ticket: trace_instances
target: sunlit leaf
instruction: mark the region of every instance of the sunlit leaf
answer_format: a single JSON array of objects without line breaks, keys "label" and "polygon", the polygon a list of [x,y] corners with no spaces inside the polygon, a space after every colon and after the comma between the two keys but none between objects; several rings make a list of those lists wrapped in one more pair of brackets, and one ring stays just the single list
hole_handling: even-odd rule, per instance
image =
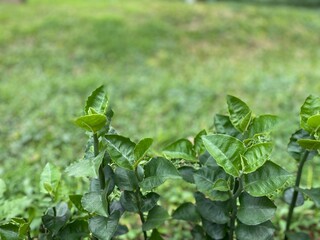
[{"label": "sunlit leaf", "polygon": [[273,148],[273,144],[269,142],[265,142],[267,143],[260,143],[253,145],[247,149],[243,155],[242,155],[244,162],[244,168],[243,173],[248,173],[253,172],[263,165],[269,158],[271,154]]},{"label": "sunlit leaf", "polygon": [[119,166],[128,169],[132,170],[135,158],[134,155],[134,150],[136,146],[130,139],[119,135],[107,135],[106,134],[105,139],[107,146],[107,150],[112,160]]},{"label": "sunlit leaf", "polygon": [[207,150],[213,157],[216,161],[218,165],[222,167],[228,174],[235,176],[239,176],[241,168],[241,161],[240,156],[245,150],[243,143],[239,140],[233,137],[226,135],[218,134],[213,135],[208,135],[203,137],[203,141],[205,146]]},{"label": "sunlit leaf", "polygon": [[316,150],[320,149],[320,140],[308,139],[300,139],[297,141],[300,146],[305,149],[310,150],[308,151]]},{"label": "sunlit leaf", "polygon": [[197,158],[195,157],[195,153],[193,150],[193,146],[191,142],[189,140],[185,139],[180,139],[166,147],[163,151],[163,155],[168,159],[184,159],[190,161],[197,161]]},{"label": "sunlit leaf", "polygon": [[230,120],[235,128],[239,130],[241,132],[245,132],[247,129],[250,123],[251,119],[251,111],[249,107],[241,100],[240,99],[230,95],[229,96],[228,94],[227,99],[228,108],[230,116]]},{"label": "sunlit leaf", "polygon": [[86,115],[79,117],[74,120],[74,122],[77,126],[86,130],[94,133],[98,131],[104,127],[106,123],[106,117],[105,115],[97,114],[93,114],[89,115]]},{"label": "sunlit leaf", "polygon": [[207,135],[207,134],[206,130],[201,130],[196,136],[194,139],[194,150],[197,155],[197,156],[201,154],[205,151],[205,148],[203,144],[202,137],[203,136]]},{"label": "sunlit leaf", "polygon": [[145,139],[140,140],[136,146],[135,145],[134,152],[135,162],[135,166],[137,166],[137,165],[141,160],[147,152],[148,150],[151,146],[153,142],[153,139],[149,138],[145,138]]},{"label": "sunlit leaf", "polygon": [[85,106],[85,113],[88,114],[89,112],[89,108],[91,108],[98,113],[104,115],[106,114],[108,102],[108,98],[104,90],[104,86],[102,85],[92,92],[90,96],[87,99]]},{"label": "sunlit leaf", "polygon": [[268,160],[265,164],[254,172],[244,176],[244,188],[250,195],[258,197],[267,195],[272,193],[283,186],[289,179],[292,175],[282,168],[276,164]]},{"label": "sunlit leaf", "polygon": [[253,119],[251,124],[248,129],[248,137],[252,137],[256,134],[267,133],[269,132],[277,125],[278,121],[278,117],[273,115],[262,115]]},{"label": "sunlit leaf", "polygon": [[314,95],[309,95],[306,99],[304,103],[301,108],[300,113],[300,124],[301,128],[311,133],[314,130],[313,127],[309,126],[307,122],[310,117],[316,115],[318,115],[320,112],[320,97],[312,96]]},{"label": "sunlit leaf", "polygon": [[50,163],[47,163],[40,176],[40,191],[44,193],[48,193],[51,195],[54,195],[57,189],[60,182],[61,177],[61,173],[59,169],[54,165]]},{"label": "sunlit leaf", "polygon": [[86,158],[84,158],[78,161],[73,163],[67,167],[65,171],[69,176],[80,177],[90,177],[97,178],[99,174],[99,167],[101,164],[105,153],[106,152],[102,151],[96,157]]}]

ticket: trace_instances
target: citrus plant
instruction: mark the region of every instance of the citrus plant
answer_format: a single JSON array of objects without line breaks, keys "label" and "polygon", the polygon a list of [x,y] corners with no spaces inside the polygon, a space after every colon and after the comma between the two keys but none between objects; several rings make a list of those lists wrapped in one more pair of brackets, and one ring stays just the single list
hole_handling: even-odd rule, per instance
[{"label": "citrus plant", "polygon": [[314,203],[316,207],[320,208],[320,188],[305,189],[300,187],[300,183],[304,166],[307,161],[312,160],[315,156],[319,154],[320,144],[320,98],[310,95],[306,99],[300,110],[300,129],[292,134],[288,147],[288,151],[291,155],[298,163],[298,169],[294,186],[291,187],[285,190],[284,195],[284,200],[290,205],[286,226],[286,235],[285,239],[310,239],[307,233],[301,232],[292,232],[290,228],[295,207],[303,205],[305,197],[311,199]]},{"label": "citrus plant", "polygon": [[262,239],[271,239],[276,229],[270,221],[277,209],[271,198],[272,194],[283,187],[292,175],[272,161],[271,154],[274,146],[269,133],[277,123],[277,117],[269,115],[254,116],[247,104],[233,96],[228,96],[227,100],[229,115],[216,115],[214,119],[214,134],[199,133],[193,144],[184,138],[170,145],[163,151],[164,155],[170,158],[180,158],[197,164],[189,164],[179,169],[185,180],[196,185],[198,192],[195,193],[195,204],[189,202],[181,205],[173,214],[173,218],[192,222],[194,239],[237,239],[241,240]]},{"label": "citrus plant", "polygon": [[[83,179],[87,186],[87,192],[79,194],[70,194],[62,178],[62,172],[55,165],[48,163],[42,171],[40,179],[40,194],[32,200],[25,198],[9,201],[3,199],[6,186],[4,181],[0,179],[0,211],[2,215],[0,221],[0,239],[8,240],[15,239],[71,240],[88,239],[110,240],[116,239],[132,230],[125,225],[124,217],[130,215],[139,220],[138,234],[137,238],[147,240],[160,240],[165,238],[159,229],[166,220],[175,219],[189,222],[193,239],[198,240],[224,239],[231,240],[273,239],[277,228],[271,221],[277,209],[274,201],[285,186],[291,185],[285,190],[283,199],[290,205],[285,235],[285,239],[310,239],[306,233],[292,231],[291,225],[294,208],[303,204],[305,197],[313,200],[316,207],[320,205],[320,188],[305,189],[299,186],[305,162],[319,155],[320,143],[320,97],[309,96],[301,107],[300,118],[300,129],[291,136],[288,151],[299,164],[294,186],[291,186],[293,175],[271,160],[274,143],[270,135],[278,121],[276,116],[267,114],[256,116],[245,102],[233,96],[227,95],[228,115],[215,114],[213,131],[202,130],[192,139],[179,139],[163,149],[161,156],[156,156],[150,151],[153,141],[150,137],[135,142],[117,132],[111,125],[113,115],[103,85],[92,92],[85,104],[83,115],[76,118],[73,122],[86,133],[88,137],[83,158],[70,164],[65,170],[66,175]],[[168,179],[181,179],[195,186],[194,201],[186,202],[177,207],[170,216],[168,212],[160,203],[161,195],[155,190]],[[34,200],[43,211],[42,216],[38,216],[30,205]]]}]

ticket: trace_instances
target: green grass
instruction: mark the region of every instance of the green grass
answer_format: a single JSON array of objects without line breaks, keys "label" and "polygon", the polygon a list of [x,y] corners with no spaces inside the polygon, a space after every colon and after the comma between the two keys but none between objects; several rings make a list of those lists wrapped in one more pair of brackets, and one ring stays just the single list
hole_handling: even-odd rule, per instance
[{"label": "green grass", "polygon": [[[285,152],[286,144],[291,132],[297,128],[299,107],[309,94],[319,95],[320,83],[320,21],[319,8],[311,8],[218,2],[207,4],[188,5],[181,1],[132,1],[86,1],[82,0],[52,1],[31,0],[25,5],[0,4],[0,20],[1,24],[0,41],[0,112],[1,118],[0,136],[0,178],[4,179],[9,187],[7,195],[25,194],[25,189],[36,188],[35,182],[46,162],[52,162],[63,167],[80,157],[86,137],[70,121],[81,112],[81,107],[88,93],[103,83],[107,87],[115,114],[113,126],[134,140],[144,137],[155,137],[154,150],[159,150],[168,142],[177,138],[193,136],[200,130],[211,126],[213,113],[226,113],[225,95],[230,94],[238,96],[248,103],[256,114],[271,113],[281,116],[281,123],[275,135],[277,142],[276,150],[281,152],[274,155],[274,160],[283,164],[285,168],[293,171],[295,164]],[[319,174],[314,173],[314,181],[309,179],[308,184],[320,185]]]}]

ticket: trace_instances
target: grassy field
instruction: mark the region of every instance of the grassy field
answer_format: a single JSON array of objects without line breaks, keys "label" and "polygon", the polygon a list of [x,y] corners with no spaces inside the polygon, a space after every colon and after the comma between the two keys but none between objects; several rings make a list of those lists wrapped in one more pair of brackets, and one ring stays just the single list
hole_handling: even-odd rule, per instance
[{"label": "grassy field", "polygon": [[[225,95],[230,94],[240,97],[250,105],[256,114],[270,113],[280,115],[281,123],[275,135],[279,153],[274,156],[275,161],[282,163],[287,170],[294,170],[295,163],[285,152],[287,142],[291,132],[297,128],[299,107],[309,94],[320,94],[320,8],[302,8],[294,6],[224,2],[214,2],[207,4],[188,5],[181,1],[164,1],[130,0],[126,1],[102,0],[86,1],[82,0],[54,1],[30,0],[26,5],[0,4],[0,114],[1,118],[0,136],[0,176],[8,186],[7,196],[30,194],[37,188],[37,179],[46,162],[53,162],[62,168],[80,157],[86,137],[70,121],[81,112],[81,107],[88,93],[103,83],[107,87],[115,114],[113,125],[122,133],[135,140],[142,137],[155,137],[154,151],[158,151],[168,142],[178,138],[192,136],[203,128],[210,129],[214,113],[226,113]],[[310,164],[307,184],[320,185],[319,174],[314,173]]]}]

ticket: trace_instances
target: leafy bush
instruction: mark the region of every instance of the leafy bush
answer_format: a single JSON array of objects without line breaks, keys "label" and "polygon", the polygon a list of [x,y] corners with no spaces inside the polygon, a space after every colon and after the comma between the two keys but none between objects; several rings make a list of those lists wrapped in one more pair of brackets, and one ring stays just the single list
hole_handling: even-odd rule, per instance
[{"label": "leafy bush", "polygon": [[[118,133],[111,125],[113,113],[108,104],[108,99],[102,85],[90,95],[86,102],[83,115],[75,119],[74,123],[85,131],[89,137],[83,158],[67,167],[65,171],[68,175],[88,180],[88,191],[81,194],[69,194],[62,180],[60,170],[52,164],[47,164],[42,173],[40,183],[42,195],[38,198],[39,206],[47,208],[40,219],[29,206],[30,199],[24,198],[9,201],[1,199],[5,188],[4,182],[0,180],[0,199],[2,204],[0,211],[3,215],[0,225],[0,239],[32,239],[32,235],[36,235],[40,239],[116,239],[130,230],[123,223],[123,219],[129,215],[140,219],[141,225],[138,230],[142,238],[153,240],[163,239],[161,227],[166,220],[173,219],[187,221],[190,225],[191,233],[194,239],[272,239],[277,229],[271,221],[276,211],[275,199],[284,191],[284,201],[290,204],[285,239],[297,239],[310,237],[305,233],[291,232],[290,225],[294,208],[302,204],[306,196],[315,202],[315,206],[319,207],[319,188],[305,189],[299,187],[304,163],[318,154],[320,147],[319,131],[320,121],[320,97],[309,96],[301,108],[301,129],[293,134],[288,145],[288,151],[299,163],[295,185],[291,187],[293,175],[271,160],[271,155],[274,144],[270,134],[278,121],[277,117],[272,115],[255,116],[247,104],[232,95],[227,97],[229,115],[216,115],[214,119],[214,130],[212,134],[202,129],[192,140],[180,139],[167,146],[160,157],[149,152],[153,139],[145,138],[136,143]],[[174,210],[171,217],[166,209],[160,203],[161,193],[154,191],[168,179],[181,179],[196,186],[197,192],[193,193],[195,201],[184,203]],[[28,213],[9,211],[18,205]]]}]

